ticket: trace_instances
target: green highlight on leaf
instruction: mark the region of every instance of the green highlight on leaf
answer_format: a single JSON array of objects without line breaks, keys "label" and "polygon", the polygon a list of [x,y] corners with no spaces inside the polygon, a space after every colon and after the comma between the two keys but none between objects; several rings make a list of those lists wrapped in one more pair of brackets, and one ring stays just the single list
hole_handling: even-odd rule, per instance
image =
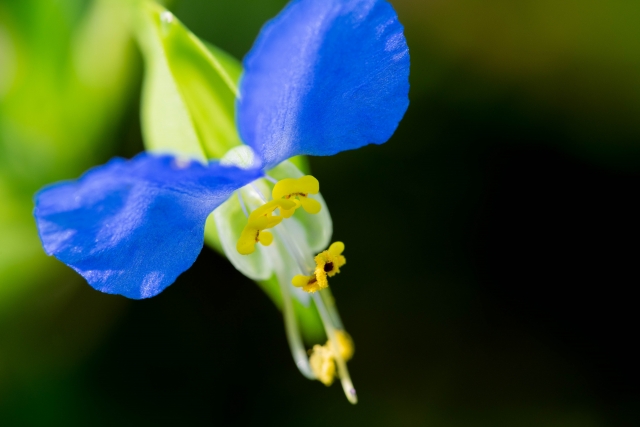
[{"label": "green highlight on leaf", "polygon": [[141,8],[137,32],[146,65],[146,72],[142,98],[142,124],[147,150],[176,153],[202,160],[221,158],[229,149],[242,144],[235,124],[235,101],[238,90],[237,86],[242,70],[240,62],[218,48],[204,43],[189,31],[168,11],[156,4],[145,2]]}]

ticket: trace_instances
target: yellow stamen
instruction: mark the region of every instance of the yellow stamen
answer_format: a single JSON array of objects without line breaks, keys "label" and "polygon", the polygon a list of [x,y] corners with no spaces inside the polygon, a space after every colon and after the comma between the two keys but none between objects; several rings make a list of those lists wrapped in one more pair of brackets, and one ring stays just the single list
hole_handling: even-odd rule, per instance
[{"label": "yellow stamen", "polygon": [[301,205],[307,213],[316,214],[321,210],[321,206],[319,202],[308,197],[309,194],[317,194],[319,191],[319,183],[317,179],[311,175],[307,175],[297,179],[293,178],[287,178],[276,183],[272,191],[273,200],[285,198],[284,199],[292,200],[297,204],[291,209],[281,209],[281,213],[284,218],[289,218]]},{"label": "yellow stamen", "polygon": [[328,287],[328,282],[327,277],[331,277],[340,272],[340,268],[346,264],[346,260],[342,253],[346,246],[341,242],[334,242],[328,249],[322,252],[315,257],[316,267],[312,276],[296,275],[292,280],[292,284],[297,287],[301,287],[306,292],[312,293]]},{"label": "yellow stamen", "polygon": [[[336,376],[336,369],[335,354],[329,341],[324,345],[315,345],[310,352],[309,365],[319,381],[328,386],[332,384]],[[336,335],[338,346],[338,350],[344,361],[348,361],[353,357],[354,351],[353,341],[346,331],[336,330]]]},{"label": "yellow stamen", "polygon": [[353,356],[355,350],[353,341],[350,335],[346,331],[340,330],[335,331],[338,343],[339,349],[340,354],[345,361],[350,360]]},{"label": "yellow stamen", "polygon": [[328,286],[328,282],[327,284],[325,280],[325,286],[321,287],[314,273],[314,275],[309,276],[299,275],[294,276],[292,280],[292,284],[297,287],[301,287],[305,291],[309,293],[313,293],[322,289]]},{"label": "yellow stamen", "polygon": [[328,345],[320,346],[322,345],[315,345],[312,350],[309,360],[310,367],[318,380],[327,386],[330,386],[333,382],[335,378],[336,368],[333,353]]},{"label": "yellow stamen", "polygon": [[247,224],[244,228],[238,241],[236,248],[240,254],[245,255],[252,254],[255,250],[255,246],[258,242],[266,246],[270,245],[273,241],[273,235],[269,232],[263,231],[273,227],[281,222],[284,217],[272,214],[276,209],[287,210],[294,208],[295,202],[285,199],[281,199],[268,202],[254,210],[249,216]]}]

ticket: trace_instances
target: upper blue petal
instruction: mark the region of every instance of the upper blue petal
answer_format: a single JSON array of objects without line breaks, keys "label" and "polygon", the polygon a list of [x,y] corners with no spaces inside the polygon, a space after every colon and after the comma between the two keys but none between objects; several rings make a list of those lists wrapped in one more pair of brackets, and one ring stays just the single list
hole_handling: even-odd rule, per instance
[{"label": "upper blue petal", "polygon": [[237,118],[241,137],[261,156],[265,166],[270,167],[296,154],[332,155],[344,150],[354,149],[370,143],[379,144],[386,142],[393,133],[408,107],[409,73],[409,53],[402,27],[392,6],[384,0],[294,0],[275,18],[264,27],[252,49],[244,60],[244,73],[240,85],[240,98],[237,105]]},{"label": "upper blue petal", "polygon": [[36,196],[35,218],[45,251],[75,269],[97,290],[136,299],[154,296],[175,281],[176,277],[192,265],[202,248],[205,222],[208,215],[235,190],[260,176],[259,171],[179,160],[169,156],[154,156],[142,154],[129,161],[117,158],[86,173],[78,180],[60,183],[43,189]]}]

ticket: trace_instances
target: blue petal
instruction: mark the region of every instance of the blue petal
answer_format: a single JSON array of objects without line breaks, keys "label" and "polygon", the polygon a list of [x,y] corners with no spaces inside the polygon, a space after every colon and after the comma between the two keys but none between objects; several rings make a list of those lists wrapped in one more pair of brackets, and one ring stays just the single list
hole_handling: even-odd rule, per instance
[{"label": "blue petal", "polygon": [[332,155],[344,150],[354,149],[370,143],[382,144],[391,137],[408,106],[409,53],[402,27],[392,6],[384,0],[298,0],[292,2],[274,19],[265,26],[243,63],[245,71],[240,86],[241,97],[237,106],[238,125],[242,138],[261,156],[266,167],[271,167],[283,160],[297,154]]},{"label": "blue petal", "polygon": [[59,183],[41,190],[36,196],[35,218],[45,251],[73,268],[97,290],[136,299],[154,296],[173,283],[178,276],[192,265],[202,248],[205,220],[214,209],[228,198],[233,191],[259,177],[262,172],[221,166],[217,164],[204,165],[196,162],[178,160],[170,156],[154,156],[142,154],[129,161],[117,158],[102,166],[92,169],[76,181]]}]

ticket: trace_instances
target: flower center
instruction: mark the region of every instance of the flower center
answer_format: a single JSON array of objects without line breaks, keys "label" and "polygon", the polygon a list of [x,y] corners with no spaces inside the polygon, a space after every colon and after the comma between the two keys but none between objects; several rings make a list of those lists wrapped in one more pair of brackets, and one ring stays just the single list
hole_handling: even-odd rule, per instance
[{"label": "flower center", "polygon": [[[272,233],[264,231],[277,225],[285,218],[290,218],[301,205],[307,213],[316,214],[320,211],[321,207],[319,202],[308,197],[310,193],[316,195],[319,191],[319,182],[315,177],[308,175],[300,178],[287,178],[277,182],[274,186],[272,192],[273,199],[259,207],[249,214],[247,223],[241,234],[236,246],[237,251],[243,255],[248,255],[254,252],[257,242],[267,246],[273,242]],[[279,209],[279,215],[274,215],[275,209]]]},{"label": "flower center", "polygon": [[266,246],[270,245],[273,241],[273,235],[265,230],[273,227],[282,221],[282,216],[274,215],[273,212],[277,209],[295,209],[295,203],[289,200],[283,199],[269,201],[256,209],[249,215],[247,223],[243,230],[236,246],[237,251],[241,254],[246,255],[253,253],[255,250],[255,245],[259,242]]},{"label": "flower center", "polygon": [[307,213],[313,214],[317,214],[321,208],[320,203],[313,199],[308,198],[308,194],[317,194],[319,191],[319,183],[317,179],[309,174],[300,178],[286,178],[276,183],[273,189],[272,194],[274,200],[283,198],[289,200],[293,200],[296,204],[295,209],[281,211],[282,215],[286,218],[290,217],[298,207],[302,206]]}]

